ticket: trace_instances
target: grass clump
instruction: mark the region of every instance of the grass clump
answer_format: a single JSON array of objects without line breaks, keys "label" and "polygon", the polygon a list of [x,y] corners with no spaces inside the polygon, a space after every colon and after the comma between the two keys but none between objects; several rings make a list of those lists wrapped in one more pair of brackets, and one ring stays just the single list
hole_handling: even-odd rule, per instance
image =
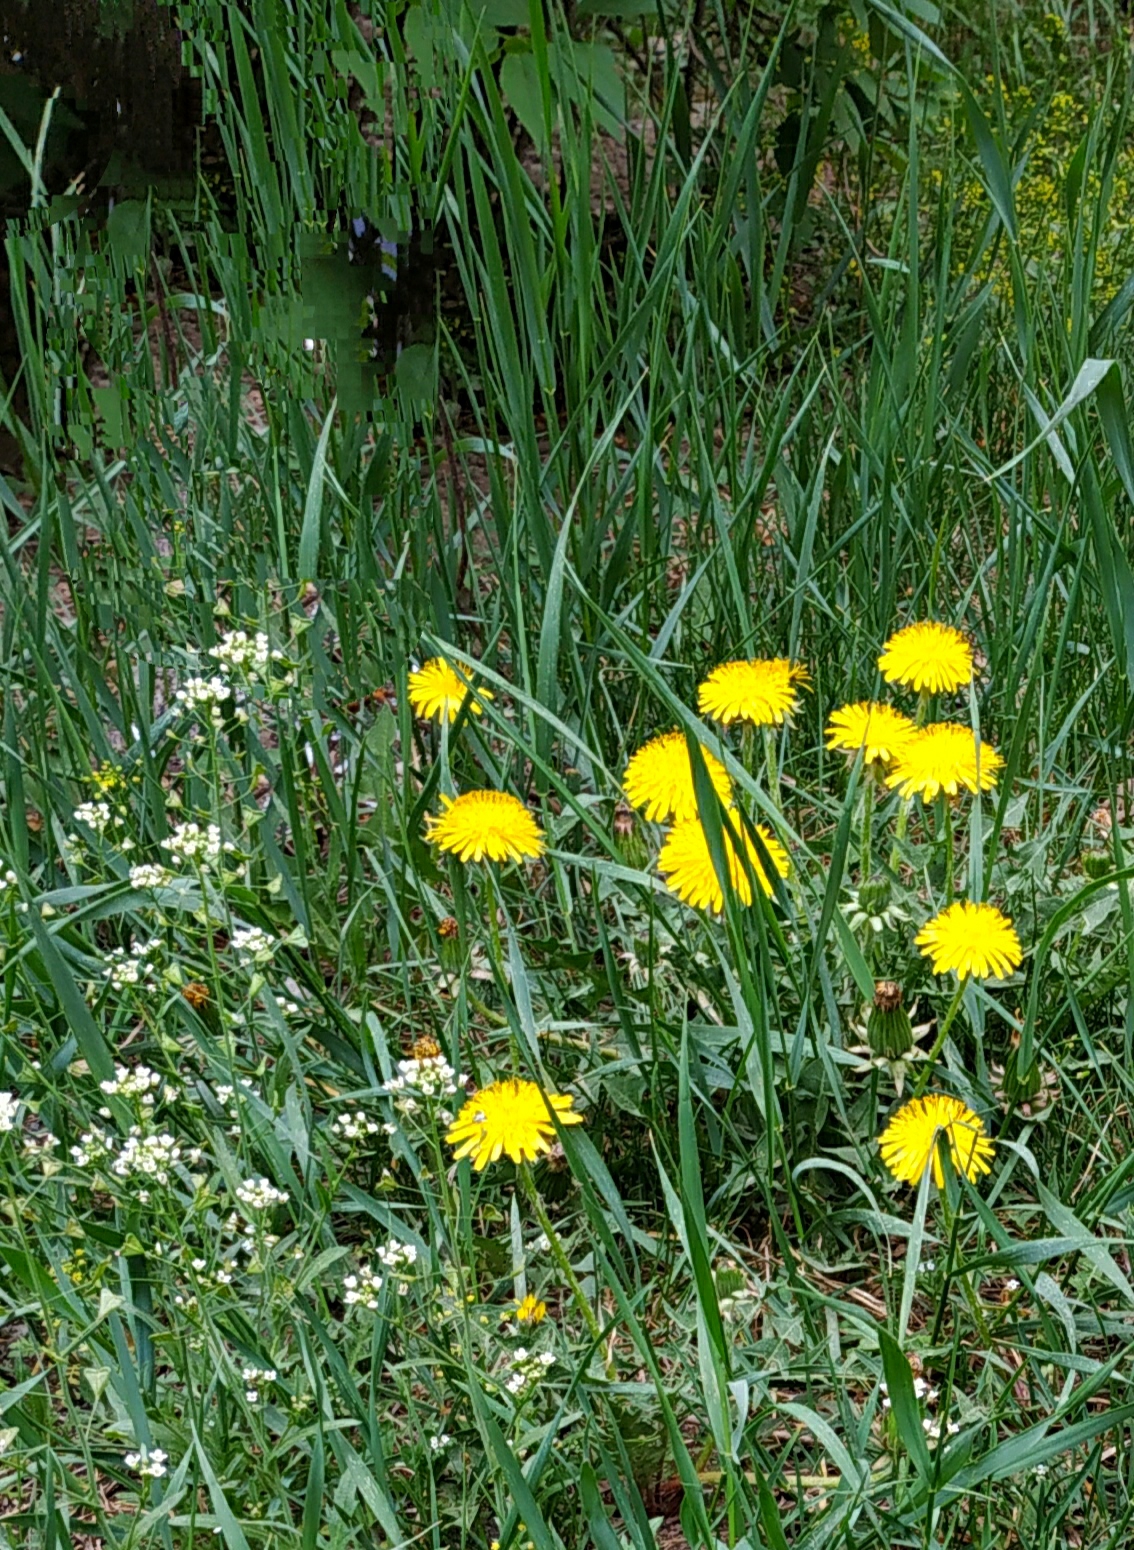
[{"label": "grass clump", "polygon": [[[710,4],[680,18],[440,3],[350,9],[306,0],[287,20],[253,6],[219,47],[206,5],[178,8],[226,156],[235,234],[203,186],[193,211],[148,197],[102,232],[55,199],[29,145],[32,212],[6,238],[27,412],[4,411],[22,466],[1,482],[0,853],[4,1007],[0,1028],[0,1525],[27,1546],[517,1546],[1122,1545],[1129,1536],[1131,914],[1132,460],[1124,399],[1129,304],[1118,181],[1129,98],[1120,20],[1100,8],[1055,27],[1027,3],[963,27],[888,6],[802,9],[780,27]],[[1057,180],[1072,241],[1040,241],[1024,199],[1036,167]],[[366,290],[347,250],[370,218]]]}]

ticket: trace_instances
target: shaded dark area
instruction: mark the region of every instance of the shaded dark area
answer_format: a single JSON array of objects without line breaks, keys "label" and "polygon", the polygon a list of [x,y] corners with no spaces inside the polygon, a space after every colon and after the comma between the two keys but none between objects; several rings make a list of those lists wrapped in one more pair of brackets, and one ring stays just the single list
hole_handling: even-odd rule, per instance
[{"label": "shaded dark area", "polygon": [[[192,195],[202,103],[200,83],[182,63],[182,41],[169,8],[158,0],[61,0],[55,5],[36,0],[0,0],[0,105],[25,145],[36,145],[47,104],[57,87],[41,168],[44,186],[51,197],[69,192],[79,197],[79,212],[100,224],[114,202],[152,191],[161,198],[182,198]],[[12,403],[17,418],[26,418],[27,396],[19,375],[21,357],[11,302],[9,256],[0,248],[0,395],[15,382]],[[28,217],[32,185],[17,153],[6,137],[0,138],[0,218],[6,232]],[[21,454],[13,436],[0,429],[0,470],[19,470]]]}]

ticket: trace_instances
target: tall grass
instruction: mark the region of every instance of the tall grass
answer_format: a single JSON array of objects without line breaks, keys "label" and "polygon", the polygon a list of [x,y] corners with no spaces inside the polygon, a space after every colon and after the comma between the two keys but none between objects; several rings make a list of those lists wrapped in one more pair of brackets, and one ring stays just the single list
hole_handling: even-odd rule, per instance
[{"label": "tall grass", "polygon": [[[649,22],[427,0],[359,26],[344,6],[177,8],[229,154],[240,232],[225,233],[217,208],[135,207],[106,238],[65,216],[6,236],[28,396],[24,483],[0,482],[5,910],[0,1084],[23,1104],[3,1147],[1,1489],[13,1544],[402,1545],[947,1545],[1123,1545],[1129,1534],[1130,973],[1133,473],[1124,390],[1132,248],[1121,238],[1129,89],[1118,21],[1105,10],[1056,32],[1030,4],[978,21],[883,4],[781,23],[717,3]],[[860,1052],[875,976],[901,980],[916,1022],[939,1023],[953,998],[911,943],[947,889],[948,824],[959,891],[1011,914],[1029,956],[1009,985],[970,985],[936,1080],[984,1116],[998,1143],[992,1180],[900,1189],[873,1144],[895,1101],[893,1075]],[[831,709],[883,693],[876,657],[894,627],[931,616],[964,628],[978,656],[972,692],[936,709],[972,724],[1007,760],[996,790],[951,809],[919,805],[896,841],[897,796],[879,794],[871,854],[904,917],[880,931],[851,925],[868,773],[824,744]],[[341,212],[434,231],[457,301],[386,377],[369,421],[338,409],[335,346],[306,349],[305,238]],[[749,910],[731,893],[719,921],[681,906],[656,875],[657,826],[625,823],[619,784],[629,754],[672,725],[727,764],[739,809],[719,812],[699,754],[692,757],[711,852],[768,823],[791,848],[793,877]],[[514,1072],[577,1097],[586,1118],[535,1171],[454,1167],[442,1124],[398,1111],[386,1084],[422,1037],[479,1084]],[[477,871],[440,856],[422,832],[444,797],[479,786],[515,791],[549,836],[537,868]],[[696,715],[696,685],[717,662],[746,655],[804,660],[811,684],[767,751]],[[116,1066],[145,1064],[182,1090],[157,1112],[181,1152],[164,1184],[113,1170],[84,1136],[151,1124],[130,1091],[100,1092]],[[229,629],[264,630],[281,657],[210,721],[175,698]],[[444,728],[414,718],[407,673],[434,654],[464,666],[495,697]],[[187,819],[217,823],[232,853],[151,888],[131,877]],[[345,1281],[390,1241],[416,1252],[403,1294],[389,1272],[375,1311],[347,1301]],[[521,1337],[557,1363],[522,1401],[503,1382]],[[155,972],[132,987],[106,978],[114,950],[156,939]],[[264,1178],[289,1198],[226,1226],[244,1180]],[[176,373],[154,368],[146,329],[165,313],[179,342]],[[1038,250],[1030,168],[1062,167]],[[352,79],[378,115],[375,152],[346,104]],[[551,1308],[535,1330],[500,1320],[531,1291]],[[1083,131],[1052,128],[1057,89],[1084,105]],[[168,1470],[152,1480],[124,1457],[159,1446]],[[276,940],[259,961],[233,947],[253,927]],[[104,833],[74,814],[92,799],[112,810]],[[83,332],[110,374],[106,387],[78,354]]]}]

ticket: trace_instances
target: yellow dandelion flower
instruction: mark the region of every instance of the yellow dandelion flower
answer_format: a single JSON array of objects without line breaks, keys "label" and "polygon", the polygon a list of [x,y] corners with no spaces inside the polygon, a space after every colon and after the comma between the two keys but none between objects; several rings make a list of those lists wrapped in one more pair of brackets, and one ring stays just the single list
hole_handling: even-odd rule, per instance
[{"label": "yellow dandelion flower", "polygon": [[888,704],[873,702],[859,702],[845,705],[831,714],[826,731],[828,747],[853,754],[862,749],[865,763],[890,764],[916,731],[914,722]]},{"label": "yellow dandelion flower", "polygon": [[886,779],[887,786],[899,788],[903,797],[921,796],[924,801],[931,801],[941,792],[955,797],[962,788],[974,793],[978,790],[986,791],[995,786],[998,773],[1005,761],[993,747],[977,740],[969,726],[952,723],[935,723],[917,730],[898,751]]},{"label": "yellow dandelion flower", "polygon": [[546,1094],[533,1082],[512,1078],[496,1082],[478,1091],[466,1101],[446,1134],[446,1141],[455,1148],[455,1159],[470,1157],[476,1170],[480,1171],[506,1153],[514,1163],[534,1161],[540,1152],[548,1152],[557,1135],[551,1112],[564,1125],[583,1123],[583,1115],[572,1112],[573,1096]]},{"label": "yellow dandelion flower", "polygon": [[493,694],[485,688],[474,690],[468,679],[448,662],[441,658],[432,658],[407,678],[410,702],[417,715],[453,723],[466,701],[471,698],[471,713],[478,716],[483,713],[479,700],[493,700]]},{"label": "yellow dandelion flower", "polygon": [[[650,821],[679,820],[696,817],[697,809],[692,769],[687,742],[682,731],[673,731],[651,739],[630,758],[623,781],[623,788],[632,805],[642,808]],[[721,800],[727,805],[731,798],[731,783],[724,767],[708,750],[701,747],[710,779]]]},{"label": "yellow dandelion flower", "polygon": [[524,804],[511,794],[497,791],[471,791],[454,798],[442,796],[444,810],[439,816],[427,818],[426,837],[442,849],[455,855],[463,862],[489,859],[493,861],[520,860],[538,857],[544,849],[544,835]]},{"label": "yellow dandelion flower", "polygon": [[953,627],[934,621],[923,621],[904,627],[890,637],[878,659],[878,666],[888,682],[934,693],[956,689],[971,681],[973,667],[971,646],[962,633]]},{"label": "yellow dandelion flower", "polygon": [[714,669],[698,689],[698,707],[701,712],[726,725],[740,719],[758,725],[781,724],[797,707],[796,684],[806,684],[808,677],[806,668],[787,659],[753,659],[724,663]]},{"label": "yellow dandelion flower", "polygon": [[[658,859],[658,867],[671,891],[693,907],[720,913],[724,906],[723,892],[712,861],[707,836],[699,819],[693,818],[676,823],[666,838]],[[748,876],[726,830],[723,836],[732,886],[745,907],[752,903],[752,892]],[[757,830],[779,875],[786,878],[791,868],[787,852],[766,827],[758,825]],[[746,831],[741,830],[748,856],[760,886],[769,897],[774,890],[761,864],[756,848]],[[730,815],[735,826],[740,830],[740,820],[735,812]]]},{"label": "yellow dandelion flower", "polygon": [[1023,951],[1012,921],[993,905],[966,901],[954,902],[941,911],[923,927],[915,939],[916,944],[931,962],[935,975],[953,971],[961,978],[1005,978],[1022,963]]},{"label": "yellow dandelion flower", "polygon": [[514,1316],[518,1322],[535,1325],[543,1321],[547,1313],[546,1304],[530,1293],[515,1307]]},{"label": "yellow dandelion flower", "polygon": [[944,1179],[937,1143],[939,1134],[946,1137],[953,1167],[971,1181],[991,1171],[989,1160],[994,1154],[994,1142],[985,1132],[982,1120],[961,1101],[949,1095],[930,1094],[906,1103],[891,1119],[879,1140],[883,1162],[897,1180],[918,1186],[931,1164],[934,1180],[939,1188],[943,1187]]}]

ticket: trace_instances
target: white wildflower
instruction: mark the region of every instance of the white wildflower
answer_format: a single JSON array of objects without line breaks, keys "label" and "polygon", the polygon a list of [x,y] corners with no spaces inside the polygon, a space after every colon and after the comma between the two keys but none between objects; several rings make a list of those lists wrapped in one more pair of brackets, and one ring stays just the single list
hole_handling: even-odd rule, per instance
[{"label": "white wildflower", "polygon": [[125,1179],[135,1176],[153,1180],[164,1185],[169,1182],[171,1168],[180,1160],[181,1150],[172,1136],[166,1133],[160,1134],[142,1135],[138,1127],[134,1126],[111,1166],[111,1170],[117,1177]]},{"label": "white wildflower", "polygon": [[341,1115],[333,1121],[331,1128],[334,1134],[343,1138],[354,1141],[378,1132],[380,1128],[377,1122],[370,1118],[363,1111],[359,1110],[354,1112]]},{"label": "white wildflower", "polygon": [[270,960],[279,941],[271,934],[257,927],[234,929],[231,940],[231,946],[238,956],[247,963],[262,964]]},{"label": "white wildflower", "polygon": [[268,637],[263,631],[250,636],[243,629],[226,632],[218,646],[210,648],[208,654],[224,666],[252,680],[262,679],[268,671],[269,663],[282,659],[282,652],[271,649]]},{"label": "white wildflower", "polygon": [[247,1208],[253,1210],[263,1210],[275,1205],[286,1203],[289,1199],[288,1192],[279,1189],[266,1178],[262,1176],[242,1182],[236,1189],[236,1197]]},{"label": "white wildflower", "polygon": [[195,821],[178,824],[169,839],[162,841],[163,848],[169,849],[178,862],[208,866],[216,864],[223,853],[232,851],[236,848],[232,842],[223,842],[218,824],[210,824],[204,828]]},{"label": "white wildflower", "polygon": [[102,800],[83,802],[74,810],[73,820],[85,825],[100,837],[114,821],[109,804]]},{"label": "white wildflower", "polygon": [[0,1133],[12,1131],[17,1128],[20,1108],[20,1100],[12,1092],[0,1091]]},{"label": "white wildflower", "polygon": [[383,1279],[368,1266],[361,1266],[358,1275],[351,1274],[343,1278],[344,1300],[348,1305],[360,1304],[373,1312],[378,1306],[378,1296],[383,1284]]},{"label": "white wildflower", "polygon": [[218,674],[206,679],[200,676],[192,676],[177,690],[175,698],[186,710],[206,713],[213,725],[219,725],[223,719],[221,706],[233,696],[231,686]]},{"label": "white wildflower", "polygon": [[[419,1059],[406,1059],[398,1062],[398,1074],[386,1084],[386,1092],[392,1095],[414,1094],[431,1101],[453,1096],[462,1090],[464,1078],[458,1075],[442,1055]],[[400,1112],[413,1113],[417,1105],[411,1096],[397,1096],[394,1105]]]},{"label": "white wildflower", "polygon": [[164,1477],[167,1473],[168,1454],[159,1448],[148,1450],[143,1446],[139,1452],[125,1454],[125,1463],[128,1468],[137,1471],[141,1476],[157,1479]]},{"label": "white wildflower", "polygon": [[167,885],[173,875],[167,868],[159,864],[145,863],[130,868],[129,879],[132,887],[141,890],[155,889]]}]

